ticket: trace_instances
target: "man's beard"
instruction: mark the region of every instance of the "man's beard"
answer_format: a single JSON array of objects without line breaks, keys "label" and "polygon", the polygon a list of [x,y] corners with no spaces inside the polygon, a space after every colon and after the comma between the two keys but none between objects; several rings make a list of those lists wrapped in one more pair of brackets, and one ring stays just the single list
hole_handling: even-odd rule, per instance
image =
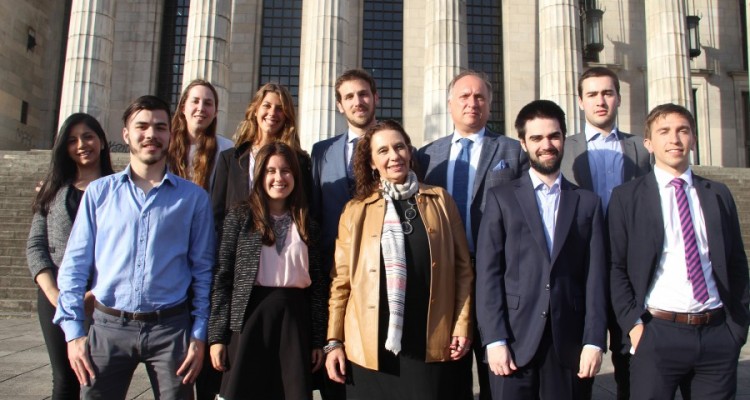
[{"label": "man's beard", "polygon": [[544,175],[550,175],[555,173],[559,171],[561,165],[562,157],[560,153],[556,151],[555,154],[557,156],[554,161],[550,164],[546,164],[541,162],[537,156],[532,157],[529,153],[529,162],[531,167],[536,171]]}]

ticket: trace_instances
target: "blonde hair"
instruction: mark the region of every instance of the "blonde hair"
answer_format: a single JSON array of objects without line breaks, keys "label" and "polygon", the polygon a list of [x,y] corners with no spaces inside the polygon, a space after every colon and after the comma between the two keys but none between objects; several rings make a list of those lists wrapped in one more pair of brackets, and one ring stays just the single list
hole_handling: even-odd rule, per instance
[{"label": "blonde hair", "polygon": [[257,121],[257,112],[265,97],[269,93],[274,93],[278,95],[281,101],[282,108],[285,118],[284,125],[280,133],[275,139],[290,146],[293,150],[297,151],[301,150],[300,142],[296,128],[296,115],[294,106],[291,95],[285,87],[279,84],[273,83],[266,83],[258,90],[247,107],[244,120],[239,125],[234,137],[236,148],[246,142],[255,143],[259,138],[259,129]]}]

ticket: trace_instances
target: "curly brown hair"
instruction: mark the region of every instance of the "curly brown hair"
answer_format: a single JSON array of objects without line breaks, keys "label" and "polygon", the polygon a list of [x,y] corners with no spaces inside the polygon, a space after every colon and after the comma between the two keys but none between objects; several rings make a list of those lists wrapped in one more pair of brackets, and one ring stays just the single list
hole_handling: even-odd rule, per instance
[{"label": "curly brown hair", "polygon": [[363,200],[369,196],[379,188],[380,184],[380,177],[378,171],[371,167],[372,161],[371,139],[374,134],[380,131],[387,130],[393,130],[401,134],[405,143],[412,152],[410,159],[410,169],[415,171],[416,163],[415,165],[414,149],[411,144],[410,137],[399,123],[393,120],[382,120],[368,128],[359,140],[355,149],[353,157],[353,167],[355,182],[354,198],[358,200]]}]

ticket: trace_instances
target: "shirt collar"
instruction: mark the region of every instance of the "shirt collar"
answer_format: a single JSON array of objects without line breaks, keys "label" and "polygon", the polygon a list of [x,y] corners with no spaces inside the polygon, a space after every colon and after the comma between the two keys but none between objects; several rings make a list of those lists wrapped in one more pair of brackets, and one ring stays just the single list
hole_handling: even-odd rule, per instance
[{"label": "shirt collar", "polygon": [[[656,166],[653,167],[655,176],[657,183],[660,188],[664,188],[671,187],[671,181],[676,178],[671,174]],[[689,165],[685,172],[678,177],[685,181],[688,187],[693,187],[692,171]]]},{"label": "shirt collar", "polygon": [[347,144],[352,143],[353,140],[359,138],[360,136],[356,133],[350,129],[349,128],[347,135]]},{"label": "shirt collar", "polygon": [[[542,188],[547,186],[537,175],[533,170],[534,169],[529,168],[528,172],[532,182],[532,185],[535,190],[540,189],[540,184]],[[561,181],[562,173],[558,173],[557,177],[555,181],[550,189],[557,187],[555,186],[560,187]]]},{"label": "shirt collar", "polygon": [[[466,138],[470,139],[474,144],[479,145],[482,141],[485,135],[486,128],[484,127],[480,129],[480,130],[465,137]],[[454,130],[451,140],[452,145],[453,144],[457,143],[460,139],[465,138],[460,134]]]},{"label": "shirt collar", "polygon": [[[166,172],[159,185],[160,186],[166,182],[173,186],[176,186],[177,182],[176,176],[170,172],[168,168],[166,168]],[[129,163],[125,168],[120,174],[119,179],[122,182],[128,181],[133,182],[132,177],[132,169]]]},{"label": "shirt collar", "polygon": [[[584,131],[587,142],[595,139],[599,137],[600,134],[601,133],[588,123],[586,123],[585,126]],[[610,136],[614,137],[617,140],[621,140],[617,124],[615,124],[610,132]]]}]

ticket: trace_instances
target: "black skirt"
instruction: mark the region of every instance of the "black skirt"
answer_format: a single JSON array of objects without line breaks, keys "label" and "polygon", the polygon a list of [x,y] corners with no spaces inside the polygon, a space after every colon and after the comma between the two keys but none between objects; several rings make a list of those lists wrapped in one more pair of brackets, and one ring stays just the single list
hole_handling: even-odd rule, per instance
[{"label": "black skirt", "polygon": [[255,286],[252,292],[244,325],[241,333],[233,332],[228,345],[229,370],[223,374],[220,396],[227,400],[258,399],[312,399],[311,324],[310,309],[304,289],[292,288],[274,288]]}]

